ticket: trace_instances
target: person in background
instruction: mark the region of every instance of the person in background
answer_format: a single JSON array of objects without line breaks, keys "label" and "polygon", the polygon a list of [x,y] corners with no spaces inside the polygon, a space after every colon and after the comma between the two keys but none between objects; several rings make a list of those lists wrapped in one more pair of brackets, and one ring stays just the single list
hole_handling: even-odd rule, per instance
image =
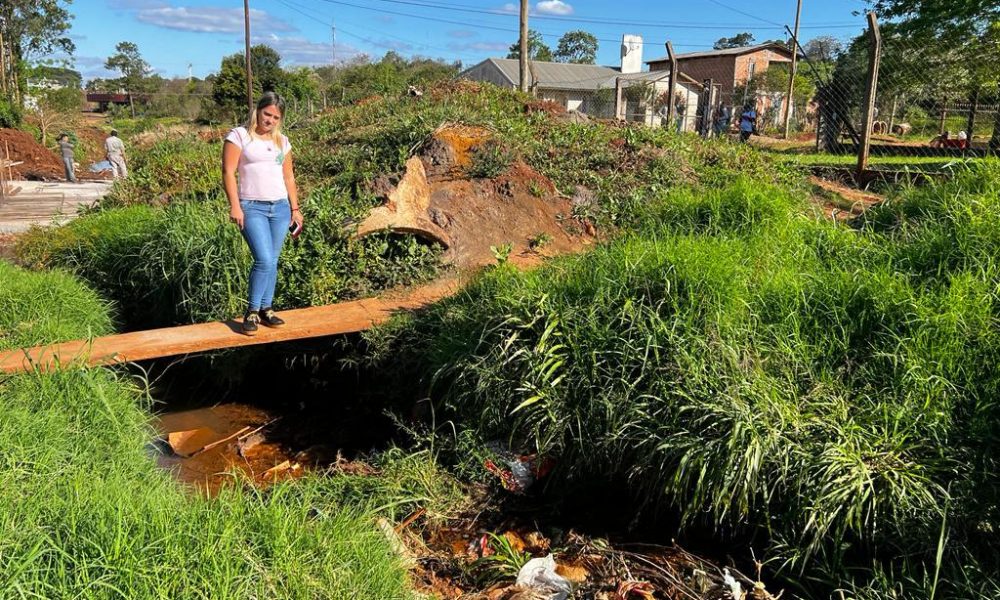
[{"label": "person in background", "polygon": [[756,130],[757,119],[758,117],[755,108],[750,104],[746,104],[743,109],[740,119],[740,142],[747,142],[751,136]]},{"label": "person in background", "polygon": [[124,145],[116,130],[112,130],[105,141],[106,157],[111,165],[114,179],[127,177],[126,157]]},{"label": "person in background", "polygon": [[728,105],[722,105],[719,109],[717,119],[715,123],[714,131],[716,136],[722,136],[728,131],[732,114],[732,108]]},{"label": "person in background", "polygon": [[64,133],[58,137],[58,144],[60,149],[65,172],[67,182],[77,182],[74,171],[74,146],[71,142],[68,135]]},{"label": "person in background", "polygon": [[249,247],[254,260],[249,279],[248,304],[242,323],[242,332],[246,335],[256,335],[259,323],[271,327],[279,327],[285,324],[272,307],[278,272],[278,261],[285,238],[290,230],[295,237],[302,228],[303,218],[299,205],[292,164],[291,145],[287,137],[281,134],[280,125],[285,112],[284,99],[272,92],[266,92],[260,99],[247,127],[237,127],[229,132],[223,145],[222,171],[224,188],[230,204],[230,220],[239,227]]}]

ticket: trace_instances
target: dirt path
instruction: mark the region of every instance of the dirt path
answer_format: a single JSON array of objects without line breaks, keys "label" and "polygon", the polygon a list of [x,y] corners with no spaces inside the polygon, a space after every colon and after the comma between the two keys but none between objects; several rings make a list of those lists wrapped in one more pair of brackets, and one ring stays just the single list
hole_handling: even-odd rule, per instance
[{"label": "dirt path", "polygon": [[862,214],[871,207],[881,204],[884,200],[883,196],[869,192],[862,191],[844,184],[815,176],[810,176],[810,182],[817,192],[811,197],[822,209],[826,216],[841,221],[848,220]]},{"label": "dirt path", "polygon": [[331,305],[285,311],[281,314],[289,324],[279,329],[262,328],[257,335],[250,337],[240,333],[240,323],[236,320],[163,328],[68,342],[0,353],[0,372],[9,373],[36,369],[47,370],[69,364],[83,364],[89,366],[108,365],[229,348],[359,332],[385,322],[398,312],[418,309],[457,292],[460,282],[456,279],[444,279],[425,286],[406,291],[405,295],[394,294]]}]

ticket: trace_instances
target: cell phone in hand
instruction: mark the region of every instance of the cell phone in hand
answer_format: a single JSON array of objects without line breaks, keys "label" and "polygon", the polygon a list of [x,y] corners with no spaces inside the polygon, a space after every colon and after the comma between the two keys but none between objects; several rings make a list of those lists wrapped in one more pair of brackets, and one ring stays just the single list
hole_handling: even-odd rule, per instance
[{"label": "cell phone in hand", "polygon": [[290,235],[294,238],[298,237],[302,230],[302,226],[298,221],[293,221],[289,227],[289,231]]}]

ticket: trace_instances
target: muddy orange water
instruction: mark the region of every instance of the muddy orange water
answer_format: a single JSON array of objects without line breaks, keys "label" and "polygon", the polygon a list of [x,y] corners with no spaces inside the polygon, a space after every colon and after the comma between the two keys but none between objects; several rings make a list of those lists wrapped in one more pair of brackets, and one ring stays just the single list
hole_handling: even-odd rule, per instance
[{"label": "muddy orange water", "polygon": [[222,486],[240,478],[264,485],[301,474],[304,468],[278,444],[268,438],[268,431],[278,422],[273,415],[259,408],[236,404],[223,404],[212,407],[160,414],[154,423],[161,436],[156,445],[159,450],[157,461],[161,467],[170,470],[178,480],[212,495],[216,494]]}]

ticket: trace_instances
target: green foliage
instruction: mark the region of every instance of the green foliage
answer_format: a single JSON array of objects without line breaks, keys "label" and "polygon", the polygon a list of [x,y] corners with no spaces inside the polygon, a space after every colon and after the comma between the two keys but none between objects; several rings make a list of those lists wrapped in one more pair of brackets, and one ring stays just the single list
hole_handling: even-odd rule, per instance
[{"label": "green foliage", "polygon": [[117,71],[121,74],[119,82],[129,94],[150,91],[155,88],[150,76],[152,70],[148,62],[143,59],[137,45],[133,42],[123,41],[117,44],[115,48],[116,53],[109,57],[104,64],[105,69]]},{"label": "green foliage", "polygon": [[[7,54],[6,89],[20,92],[16,97],[23,98],[23,85],[29,57],[50,55],[58,50],[71,55],[75,49],[75,45],[67,34],[72,16],[67,8],[68,2],[61,0],[5,0],[0,5],[0,31]],[[5,98],[0,100],[4,102],[9,99]]]},{"label": "green foliage", "polygon": [[330,101],[336,105],[346,105],[374,95],[398,96],[404,93],[410,85],[423,89],[433,84],[453,79],[459,72],[460,63],[447,63],[430,59],[418,58],[406,59],[394,52],[390,51],[380,60],[373,63],[364,58],[339,67],[322,67],[317,69],[317,73],[327,84],[327,93]]},{"label": "green foliage", "polygon": [[[348,481],[314,476],[260,490],[236,480],[212,499],[182,487],[148,455],[150,398],[125,374],[102,369],[86,370],[67,368],[57,373],[16,375],[0,380],[4,417],[0,423],[0,510],[6,519],[0,531],[0,597],[164,598],[197,595],[218,598],[410,598],[405,571],[372,521],[376,499],[419,504],[423,498],[448,497],[450,487],[415,456],[384,460],[388,474],[368,500],[351,500]],[[100,300],[65,273],[29,273],[0,261],[0,349],[107,332],[110,322]],[[410,480],[418,473],[426,480]]]},{"label": "green foliage", "polygon": [[557,48],[553,56],[556,61],[581,64],[595,64],[599,43],[597,37],[590,33],[579,29],[565,33],[559,40]]},{"label": "green foliage", "polygon": [[[528,57],[532,60],[546,62],[551,62],[554,58],[551,48],[545,43],[541,34],[537,31],[530,29],[528,33]],[[511,59],[519,59],[520,55],[520,41],[515,41],[510,47],[506,58]]]},{"label": "green foliage", "polygon": [[494,140],[489,140],[473,150],[470,164],[466,170],[468,177],[491,179],[497,177],[507,171],[514,159],[510,150],[501,142]]},{"label": "green foliage", "polygon": [[493,533],[488,533],[489,547],[493,553],[482,557],[473,562],[469,568],[475,579],[484,587],[505,579],[512,579],[516,578],[520,570],[532,557],[528,552],[518,550],[505,535],[497,535]]},{"label": "green foliage", "polygon": [[16,128],[21,122],[23,116],[20,108],[12,99],[6,98],[0,98],[0,128]]},{"label": "green foliage", "polygon": [[[142,151],[130,152],[129,178],[117,180],[108,195],[102,202],[105,207],[150,203],[164,203],[172,200],[216,198],[220,188],[221,144],[204,142],[193,136],[179,136],[160,140]],[[155,121],[147,120],[139,123],[127,122],[115,122],[134,129]]]},{"label": "green foliage", "polygon": [[[255,102],[265,91],[275,91],[286,100],[307,100],[318,96],[317,83],[312,73],[305,68],[287,73],[280,65],[281,57],[277,51],[267,45],[259,44],[250,48],[251,68],[253,75],[253,93]],[[242,52],[223,57],[219,72],[212,81],[212,98],[216,106],[230,122],[246,121],[247,107],[246,72],[245,59]]]},{"label": "green foliage", "polygon": [[730,37],[725,37],[721,38],[714,43],[713,48],[717,50],[736,48],[744,47],[753,45],[755,42],[754,34],[747,32],[743,32]]},{"label": "green foliage", "polygon": [[687,522],[766,532],[770,553],[787,567],[808,569],[822,585],[817,596],[840,585],[872,598],[875,590],[906,586],[905,598],[988,596],[998,588],[995,531],[1000,524],[997,472],[1000,377],[992,366],[1000,352],[1000,336],[995,325],[1000,298],[1000,163],[992,161],[958,173],[954,181],[904,191],[853,231],[811,217],[793,194],[745,177],[728,186],[664,192],[643,216],[640,231],[581,256],[563,259],[530,273],[495,268],[465,293],[396,331],[416,360],[416,372],[432,373],[438,419],[450,418],[480,439],[501,439],[555,457],[561,468],[549,492],[575,495],[595,482],[628,481],[636,495],[677,509]]},{"label": "green foliage", "polygon": [[107,304],[93,292],[67,273],[56,271],[38,274],[22,270],[0,259],[0,280],[4,281],[0,289],[0,314],[4,315],[0,321],[0,348],[30,347],[41,343],[85,338],[110,333],[111,327]]},{"label": "green foliage", "polygon": [[[230,318],[243,312],[251,258],[238,229],[228,222],[225,199],[217,196],[208,201],[176,201],[160,209],[142,205],[101,210],[55,230],[35,229],[18,241],[17,251],[20,261],[35,266],[60,266],[73,270],[115,302],[124,325],[129,328],[148,327]],[[307,226],[297,242],[288,242],[279,267],[279,285],[274,305],[286,308],[325,304],[372,293],[384,288],[421,281],[436,271],[437,251],[410,238],[389,238],[377,236],[350,243],[344,225],[348,214],[341,203],[304,203]]]}]

